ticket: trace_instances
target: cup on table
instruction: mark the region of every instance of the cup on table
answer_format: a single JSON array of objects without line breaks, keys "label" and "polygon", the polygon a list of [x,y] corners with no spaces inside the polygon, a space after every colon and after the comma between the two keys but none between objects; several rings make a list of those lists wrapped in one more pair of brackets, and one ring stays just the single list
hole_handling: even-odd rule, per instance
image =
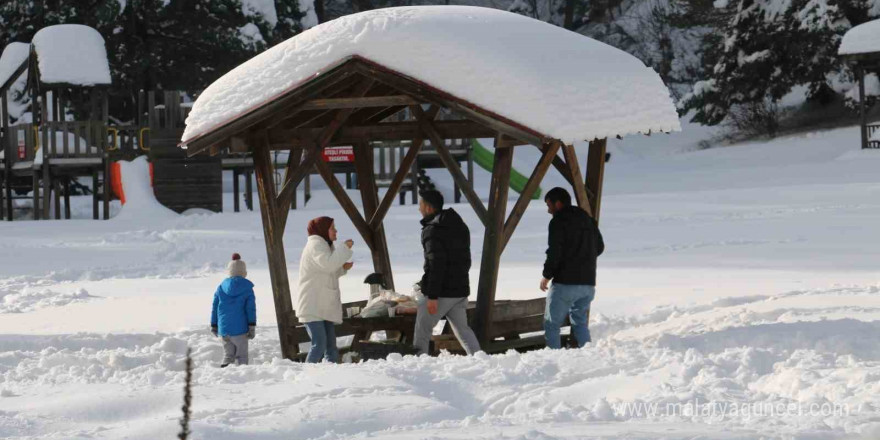
[{"label": "cup on table", "polygon": [[396,316],[396,307],[389,307],[388,310],[388,316],[393,318],[394,317]]}]

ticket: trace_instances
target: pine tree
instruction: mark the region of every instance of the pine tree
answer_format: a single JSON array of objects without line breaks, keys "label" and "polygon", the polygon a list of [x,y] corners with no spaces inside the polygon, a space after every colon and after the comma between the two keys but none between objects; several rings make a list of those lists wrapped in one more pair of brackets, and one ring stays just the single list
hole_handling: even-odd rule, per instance
[{"label": "pine tree", "polygon": [[719,24],[719,33],[706,36],[702,49],[704,70],[703,78],[694,85],[693,92],[684,98],[681,107],[683,111],[695,110],[693,121],[711,125],[721,123],[737,108],[760,109],[762,105],[773,107],[796,86],[807,86],[807,100],[826,101],[834,94],[831,85],[832,78],[845,69],[836,54],[842,34],[854,24],[852,20],[867,19],[869,3],[865,0],[753,0],[725,1],[715,1],[716,9],[712,14]]}]

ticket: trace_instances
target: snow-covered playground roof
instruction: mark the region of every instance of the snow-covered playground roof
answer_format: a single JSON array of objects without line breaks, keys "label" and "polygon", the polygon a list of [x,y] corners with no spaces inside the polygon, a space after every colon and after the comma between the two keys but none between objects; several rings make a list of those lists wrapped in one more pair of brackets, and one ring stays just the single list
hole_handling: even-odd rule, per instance
[{"label": "snow-covered playground roof", "polygon": [[854,55],[880,52],[880,19],[867,22],[854,27],[844,34],[838,52],[839,55]]},{"label": "snow-covered playground roof", "polygon": [[29,55],[30,45],[26,43],[14,42],[7,45],[0,56],[0,86],[6,83],[15,72],[27,59]]},{"label": "snow-covered playground roof", "polygon": [[363,59],[453,97],[481,113],[498,115],[541,135],[568,143],[638,133],[680,131],[678,116],[668,90],[657,73],[629,54],[598,41],[531,18],[494,9],[463,6],[418,6],[380,9],[347,16],[314,27],[268,50],[234,69],[209,86],[197,99],[186,121],[183,143],[191,142],[255,111],[353,58]]},{"label": "snow-covered playground roof", "polygon": [[88,26],[72,24],[65,24],[46,27],[37,32],[32,40],[37,56],[41,82],[47,84],[57,84],[61,83],[86,86],[111,84],[111,76],[103,37],[94,29]]}]

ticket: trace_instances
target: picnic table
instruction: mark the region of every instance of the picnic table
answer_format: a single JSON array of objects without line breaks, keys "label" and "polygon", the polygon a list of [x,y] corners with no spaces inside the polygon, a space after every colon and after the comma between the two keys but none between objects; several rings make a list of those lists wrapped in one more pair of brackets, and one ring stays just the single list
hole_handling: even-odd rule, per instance
[{"label": "picnic table", "polygon": [[371,334],[378,331],[384,331],[398,343],[411,345],[413,342],[416,315],[398,315],[394,317],[374,317],[364,318],[358,317],[344,318],[344,324],[347,324],[353,331],[353,338],[350,350],[357,352],[363,341],[369,341]]}]

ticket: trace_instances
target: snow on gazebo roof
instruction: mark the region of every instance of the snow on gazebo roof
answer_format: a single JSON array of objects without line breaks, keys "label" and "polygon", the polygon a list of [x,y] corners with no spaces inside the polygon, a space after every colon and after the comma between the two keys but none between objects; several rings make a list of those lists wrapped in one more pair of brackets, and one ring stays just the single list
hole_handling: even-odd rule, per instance
[{"label": "snow on gazebo roof", "polygon": [[234,69],[209,86],[197,99],[187,119],[182,141],[188,142],[262,106],[284,92],[298,87],[356,55],[407,76],[550,137],[569,143],[628,134],[680,130],[677,113],[668,91],[658,74],[631,55],[598,41],[531,18],[494,9],[463,6],[417,6],[381,9],[345,16],[312,28],[266,51]]},{"label": "snow on gazebo roof", "polygon": [[0,56],[0,85],[5,84],[10,78],[10,77],[21,65],[29,56],[30,44],[18,42],[14,42],[7,45]]},{"label": "snow on gazebo roof", "polygon": [[838,51],[838,55],[850,55],[865,54],[875,52],[880,52],[880,20],[873,20],[854,27],[845,33],[843,37]]},{"label": "snow on gazebo roof", "polygon": [[33,43],[37,56],[41,82],[47,84],[64,83],[83,86],[111,84],[110,70],[103,37],[94,29],[88,26],[72,24],[65,24],[46,27],[37,32],[33,38]]}]

